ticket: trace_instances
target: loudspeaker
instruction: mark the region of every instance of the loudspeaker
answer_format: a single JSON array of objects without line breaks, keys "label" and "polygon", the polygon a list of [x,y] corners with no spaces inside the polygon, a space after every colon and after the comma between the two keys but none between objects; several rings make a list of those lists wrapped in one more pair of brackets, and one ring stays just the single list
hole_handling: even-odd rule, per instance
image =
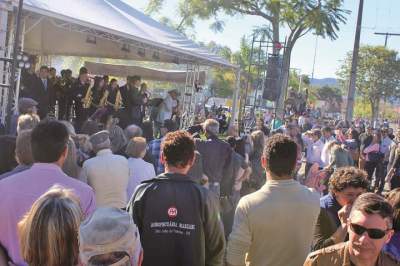
[{"label": "loudspeaker", "polygon": [[268,59],[267,69],[265,81],[264,83],[263,98],[264,99],[271,101],[275,101],[279,98],[282,78],[281,79],[282,73],[282,57],[280,56],[269,56]]}]

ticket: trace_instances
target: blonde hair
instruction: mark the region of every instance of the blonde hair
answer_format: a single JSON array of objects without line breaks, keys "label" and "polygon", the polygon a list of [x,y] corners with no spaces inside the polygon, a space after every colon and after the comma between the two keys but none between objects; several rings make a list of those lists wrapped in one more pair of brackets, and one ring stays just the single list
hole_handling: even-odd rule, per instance
[{"label": "blonde hair", "polygon": [[38,123],[39,125],[40,120],[39,116],[35,114],[23,114],[25,115],[21,115],[18,117],[17,126],[17,133],[23,130],[28,130],[33,129]]},{"label": "blonde hair", "polygon": [[31,266],[53,266],[58,265],[66,266],[77,265],[79,256],[78,232],[81,220],[83,215],[80,206],[79,201],[70,189],[68,190],[58,186],[54,186],[37,200],[34,203],[31,208],[18,224],[18,230],[20,238],[21,255],[26,262]]},{"label": "blonde hair", "polygon": [[133,137],[129,142],[126,148],[126,154],[130,157],[136,158],[140,158],[145,155],[143,154],[146,149],[147,145],[146,143],[146,139],[142,137]]}]

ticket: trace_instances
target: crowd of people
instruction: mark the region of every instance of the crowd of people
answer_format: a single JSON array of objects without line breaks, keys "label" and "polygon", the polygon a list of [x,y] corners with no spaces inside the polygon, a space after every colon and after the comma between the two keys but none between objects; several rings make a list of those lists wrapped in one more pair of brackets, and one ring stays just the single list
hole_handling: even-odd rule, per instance
[{"label": "crowd of people", "polygon": [[[179,124],[174,114],[179,106],[179,93],[174,90],[146,116],[146,103],[151,101],[146,90],[140,90],[141,79],[137,76],[129,77],[127,85],[120,88],[104,77],[96,77],[90,84],[87,70],[82,67],[78,79],[71,82],[67,93],[56,96],[61,90],[50,91],[71,74],[69,70],[63,72],[64,77],[53,83],[47,76],[48,67],[41,67],[38,77],[31,73],[25,77],[25,90],[18,103],[18,114],[12,117],[12,129],[9,134],[0,136],[0,265],[64,266],[89,265],[149,265],[181,266],[220,265],[234,266],[245,265],[273,266],[322,265],[400,265],[400,131],[395,132],[387,122],[376,128],[366,121],[350,123],[313,118],[306,113],[287,118],[280,126],[268,115],[260,118],[248,134],[240,134],[239,126],[233,122],[228,128],[215,113],[184,130],[178,130]],[[120,110],[107,103],[111,94],[121,100]],[[59,110],[52,113],[54,99],[54,94]],[[69,119],[66,110],[75,110],[73,119]]]}]

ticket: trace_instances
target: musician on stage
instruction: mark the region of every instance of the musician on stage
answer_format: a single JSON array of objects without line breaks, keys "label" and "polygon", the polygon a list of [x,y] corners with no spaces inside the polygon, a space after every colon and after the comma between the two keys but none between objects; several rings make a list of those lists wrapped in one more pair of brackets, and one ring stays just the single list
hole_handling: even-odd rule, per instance
[{"label": "musician on stage", "polygon": [[148,99],[142,94],[140,92],[141,76],[127,76],[127,84],[120,88],[121,93],[124,104],[124,112],[123,110],[120,123],[123,128],[130,124],[134,124],[140,127],[142,126],[143,118],[141,110],[143,105],[146,104]]},{"label": "musician on stage", "polygon": [[111,79],[110,84],[109,86],[105,92],[101,101],[101,106],[107,108],[107,112],[110,114],[118,114],[118,113],[123,106],[123,103],[121,93],[116,79]]},{"label": "musician on stage", "polygon": [[86,121],[88,117],[88,113],[86,109],[90,106],[91,97],[89,87],[90,89],[90,81],[88,71],[85,67],[81,67],[79,74],[79,78],[73,83],[72,88],[72,99],[74,102],[74,109],[76,118],[75,122],[76,124],[75,126],[78,132],[80,131],[82,124]]}]

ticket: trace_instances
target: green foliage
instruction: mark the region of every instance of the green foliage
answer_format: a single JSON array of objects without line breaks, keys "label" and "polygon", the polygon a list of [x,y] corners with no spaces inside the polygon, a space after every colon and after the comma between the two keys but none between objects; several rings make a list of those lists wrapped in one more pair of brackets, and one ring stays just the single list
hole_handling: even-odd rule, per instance
[{"label": "green foliage", "polygon": [[[400,78],[400,62],[397,56],[397,52],[393,50],[389,50],[382,46],[364,46],[360,48],[359,54],[357,74],[356,85],[356,91],[359,96],[363,98],[364,102],[368,102],[370,104],[372,120],[373,119],[377,118],[378,113],[381,100],[385,100],[391,97],[399,96]],[[337,74],[342,80],[342,85],[348,84],[351,66],[352,57],[352,53],[349,52],[346,57],[337,73]]]},{"label": "green foliage", "polygon": [[340,90],[340,89],[333,87],[328,86],[324,86],[322,87],[318,87],[316,91],[318,99],[323,100],[330,102],[334,102],[341,103],[342,101],[342,94]]}]

